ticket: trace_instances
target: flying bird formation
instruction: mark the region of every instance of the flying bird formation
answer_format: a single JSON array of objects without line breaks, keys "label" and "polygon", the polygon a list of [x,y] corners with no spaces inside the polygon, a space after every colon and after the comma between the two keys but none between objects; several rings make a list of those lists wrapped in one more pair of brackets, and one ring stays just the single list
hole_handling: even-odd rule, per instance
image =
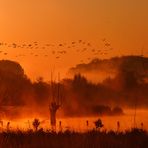
[{"label": "flying bird formation", "polygon": [[[106,55],[110,52],[109,51],[113,50],[110,43],[108,42],[106,38],[103,38],[102,40],[104,47],[101,48],[103,49],[98,49],[98,47],[93,46],[91,43],[80,39],[81,40],[74,41],[67,43],[59,43],[53,44],[47,43],[43,45],[42,45],[36,41],[31,43],[25,43],[21,44],[15,43],[9,43],[1,42],[0,45],[1,51],[0,49],[0,54],[2,54],[6,56],[8,55],[8,52],[5,52],[4,48],[5,49],[9,48],[16,49],[25,49],[29,51],[30,56],[39,57],[41,56],[46,58],[50,56],[51,55],[56,59],[58,60],[62,58],[65,55],[70,56],[67,54],[72,53],[78,54],[82,56],[86,54],[88,56],[88,52],[89,53],[89,57],[88,57],[85,56],[85,59],[81,59],[80,62],[85,62],[85,60],[90,60],[94,58],[94,56],[96,57]],[[14,57],[19,57],[28,56],[27,52],[25,56],[25,54],[19,54]],[[37,50],[41,52],[41,54],[38,53]]]}]

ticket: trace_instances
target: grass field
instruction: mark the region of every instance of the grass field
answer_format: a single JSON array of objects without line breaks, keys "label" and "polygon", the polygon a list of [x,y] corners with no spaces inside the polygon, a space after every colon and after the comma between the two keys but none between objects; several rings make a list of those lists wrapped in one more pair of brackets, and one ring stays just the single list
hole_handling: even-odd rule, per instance
[{"label": "grass field", "polygon": [[80,133],[67,131],[59,133],[56,133],[48,131],[45,132],[41,130],[34,132],[31,130],[24,132],[18,130],[17,132],[13,132],[9,131],[10,132],[4,132],[0,133],[0,148],[148,148],[148,133],[145,131],[139,129],[135,129],[133,130],[119,133],[111,131],[107,132],[103,131],[102,132],[96,131],[91,131],[83,133]]}]

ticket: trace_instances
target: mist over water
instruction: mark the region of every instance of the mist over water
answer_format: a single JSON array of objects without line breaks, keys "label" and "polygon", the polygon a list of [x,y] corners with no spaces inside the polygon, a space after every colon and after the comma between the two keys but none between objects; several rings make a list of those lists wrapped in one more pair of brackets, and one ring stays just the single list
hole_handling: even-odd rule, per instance
[{"label": "mist over water", "polygon": [[[85,132],[96,128],[94,122],[98,119],[100,118],[102,120],[104,127],[101,129],[104,130],[111,131],[109,130],[117,131],[117,123],[119,120],[120,124],[120,129],[118,130],[123,131],[130,130],[135,127],[140,128],[142,128],[145,130],[148,130],[148,110],[143,110],[145,109],[141,110],[137,110],[136,115],[136,123],[134,126],[134,115],[135,111],[133,110],[125,110],[125,115],[119,116],[106,116],[84,117],[64,117],[62,118],[58,117],[57,120],[56,127],[57,131],[63,130],[61,131],[63,131],[67,130],[81,132]],[[4,120],[4,126],[0,128],[2,130],[6,130],[6,126],[8,121],[10,122],[10,129],[13,130],[19,130],[17,129],[24,130],[33,129],[32,123],[34,119],[32,116],[32,118],[28,116],[28,118],[17,118],[12,120],[6,119],[8,120]],[[41,123],[39,128],[43,128],[46,132],[46,130],[51,130],[50,120],[49,116],[44,117],[38,116],[38,118]],[[61,120],[62,125],[63,126],[59,127],[59,123]],[[86,121],[88,121],[88,125],[87,127]],[[143,123],[143,127],[141,125],[141,123]]]},{"label": "mist over water", "polygon": [[[117,126],[117,121],[119,121],[121,126],[121,131],[136,126],[140,128],[142,122],[147,130],[148,121],[147,120],[148,111],[147,113],[148,101],[147,99],[148,95],[148,82],[147,84],[148,76],[148,59],[143,57],[128,56],[126,57],[120,57],[107,60],[97,60],[93,61],[88,64],[77,65],[75,68],[69,69],[73,74],[73,78],[66,78],[61,80],[60,84],[55,81],[54,84],[55,89],[60,86],[61,106],[57,113],[57,129],[60,119],[62,122],[63,130],[69,129],[82,131],[87,129],[91,129],[95,128],[94,121],[101,117],[104,125],[104,129],[110,130],[112,129],[116,130]],[[42,77],[33,82],[26,76],[24,71],[20,64],[12,61],[2,60],[0,63],[0,106],[0,119],[6,122],[3,124],[6,126],[7,121],[10,121],[12,128],[28,128],[32,126],[32,122],[34,118],[39,118],[41,121],[41,126],[44,128],[50,128],[49,104],[51,100],[51,82],[45,82]],[[90,81],[91,77],[82,75],[86,72],[96,74],[96,83]],[[101,82],[97,82],[97,74],[102,74],[102,72],[108,74]],[[134,123],[135,108],[137,109],[136,116],[136,122]],[[86,120],[89,120],[89,127],[86,126]]]}]

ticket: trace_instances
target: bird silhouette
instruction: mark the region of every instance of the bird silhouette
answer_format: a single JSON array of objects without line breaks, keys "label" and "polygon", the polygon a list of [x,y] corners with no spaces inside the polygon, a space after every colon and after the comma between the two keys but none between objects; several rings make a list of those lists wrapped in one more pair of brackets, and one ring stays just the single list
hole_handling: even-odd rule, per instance
[{"label": "bird silhouette", "polygon": [[106,38],[103,38],[102,41],[105,42],[106,40]]},{"label": "bird silhouette", "polygon": [[55,51],[52,51],[52,54],[55,54]]},{"label": "bird silhouette", "polygon": [[87,49],[88,48],[83,48],[82,52],[86,51]]},{"label": "bird silhouette", "polygon": [[87,46],[91,46],[91,44],[89,43],[87,43]]},{"label": "bird silhouette", "polygon": [[106,45],[107,47],[112,45],[109,43],[105,43],[105,47]]},{"label": "bird silhouette", "polygon": [[92,52],[95,52],[95,49],[92,49]]},{"label": "bird silhouette", "polygon": [[79,40],[79,43],[83,42],[81,41],[83,40]]},{"label": "bird silhouette", "polygon": [[63,44],[59,44],[60,47],[64,45]]}]

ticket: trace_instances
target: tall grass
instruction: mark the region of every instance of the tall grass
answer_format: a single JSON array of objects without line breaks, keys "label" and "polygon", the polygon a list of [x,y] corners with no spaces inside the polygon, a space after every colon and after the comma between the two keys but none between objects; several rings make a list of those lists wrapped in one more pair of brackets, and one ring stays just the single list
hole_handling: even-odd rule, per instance
[{"label": "tall grass", "polygon": [[31,130],[29,130],[25,132],[19,131],[19,130],[15,132],[10,131],[8,132],[4,132],[0,133],[0,148],[148,148],[148,133],[145,131],[138,129],[132,129],[134,130],[119,133],[112,131],[107,132],[105,131],[101,132],[97,131],[91,131],[83,133],[73,132],[69,131],[61,132],[57,133],[48,131],[44,132],[45,131],[41,130],[34,132]]}]

